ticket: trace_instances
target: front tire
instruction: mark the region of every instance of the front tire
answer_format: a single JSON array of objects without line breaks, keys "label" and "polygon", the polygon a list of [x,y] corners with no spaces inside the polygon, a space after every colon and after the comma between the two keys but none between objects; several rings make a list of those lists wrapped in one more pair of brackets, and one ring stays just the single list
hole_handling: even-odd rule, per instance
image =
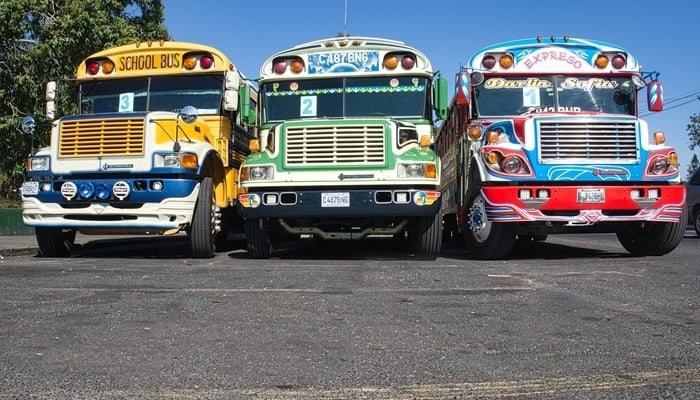
[{"label": "front tire", "polygon": [[621,245],[631,254],[638,257],[649,256],[660,256],[669,253],[676,248],[683,238],[686,229],[688,217],[687,214],[687,209],[684,205],[679,223],[646,222],[638,224],[634,226],[627,226],[616,233],[618,239]]},{"label": "front tire", "polygon": [[463,229],[464,240],[469,253],[473,258],[485,260],[502,259],[507,257],[511,252],[516,242],[517,232],[517,223],[503,223],[493,222],[488,219],[486,212],[486,202],[481,194],[480,185],[472,185],[467,194],[467,201],[465,204],[465,225]]},{"label": "front tire", "polygon": [[74,244],[76,233],[74,230],[70,229],[65,230],[60,228],[35,228],[35,234],[39,248],[39,255],[45,257],[69,257],[70,251]]},{"label": "front tire", "polygon": [[217,220],[218,208],[215,202],[213,188],[213,182],[211,177],[205,177],[201,182],[196,206],[195,207],[190,235],[191,249],[192,256],[196,258],[210,258],[214,256],[215,252],[215,240],[217,233]]},{"label": "front tire", "polygon": [[245,222],[246,240],[248,252],[251,258],[260,259],[265,259],[270,258],[272,251],[272,246],[270,238],[270,224],[268,219],[264,218],[247,218]]},{"label": "front tire", "polygon": [[408,235],[412,252],[416,258],[426,260],[435,260],[439,256],[442,243],[442,214],[439,212],[434,216],[425,217],[425,216],[415,218],[408,227]]}]

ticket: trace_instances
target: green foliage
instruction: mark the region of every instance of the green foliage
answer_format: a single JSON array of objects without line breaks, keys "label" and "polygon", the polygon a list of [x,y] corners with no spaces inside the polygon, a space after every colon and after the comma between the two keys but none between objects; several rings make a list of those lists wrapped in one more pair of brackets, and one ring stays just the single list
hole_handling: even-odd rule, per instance
[{"label": "green foliage", "polygon": [[686,171],[686,180],[690,178],[690,177],[699,166],[700,168],[700,160],[699,160],[697,155],[693,153],[693,157],[691,159],[690,164],[687,170]]},{"label": "green foliage", "polygon": [[[76,89],[69,83],[74,77],[76,66],[88,55],[108,47],[141,41],[170,39],[164,23],[164,11],[162,0],[95,0],[91,1],[75,0],[1,0],[0,5],[0,69],[0,171],[4,175],[3,186],[21,184],[24,161],[32,144],[36,147],[47,144],[50,124],[45,118],[45,84],[51,80],[62,82],[58,95],[58,112],[69,113],[76,110],[75,101]],[[36,138],[31,138],[19,130],[20,122],[25,115],[33,115],[37,121]]]},{"label": "green foliage", "polygon": [[693,114],[690,118],[691,123],[687,125],[687,131],[690,142],[689,141],[689,146],[690,150],[694,150],[696,146],[700,148],[700,114]]}]

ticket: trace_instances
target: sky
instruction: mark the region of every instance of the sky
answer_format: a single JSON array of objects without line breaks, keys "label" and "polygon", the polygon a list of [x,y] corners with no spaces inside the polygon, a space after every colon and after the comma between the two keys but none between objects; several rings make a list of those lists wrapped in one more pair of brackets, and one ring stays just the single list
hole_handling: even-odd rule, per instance
[{"label": "sky", "polygon": [[668,144],[675,146],[680,155],[681,175],[684,179],[693,154],[700,156],[700,147],[690,151],[687,127],[693,114],[700,114],[700,41],[696,29],[700,12],[700,2],[684,0],[668,0],[652,3],[608,0],[564,1],[517,0],[483,1],[455,0],[411,1],[401,0],[269,0],[265,1],[239,0],[164,0],[166,26],[173,40],[202,43],[221,49],[248,78],[257,78],[263,62],[273,54],[305,42],[334,37],[339,33],[399,40],[422,51],[430,58],[434,70],[440,72],[448,80],[452,97],[452,82],[461,65],[480,49],[489,45],[508,40],[556,35],[601,40],[621,46],[636,57],[645,72],[657,72],[663,87],[665,110],[657,113],[641,112],[649,124],[650,131],[665,131]]}]

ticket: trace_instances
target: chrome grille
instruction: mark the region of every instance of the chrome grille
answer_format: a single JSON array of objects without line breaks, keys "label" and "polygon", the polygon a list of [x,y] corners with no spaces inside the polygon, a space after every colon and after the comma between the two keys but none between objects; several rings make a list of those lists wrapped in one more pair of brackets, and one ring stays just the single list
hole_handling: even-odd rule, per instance
[{"label": "chrome grille", "polygon": [[116,118],[112,119],[81,119],[62,121],[59,142],[59,157],[82,157],[140,155],[144,154],[144,129],[145,120],[141,118]]},{"label": "chrome grille", "polygon": [[540,145],[540,159],[544,162],[569,161],[573,159],[589,161],[634,161],[638,159],[638,147],[635,121],[606,120],[600,121],[587,119],[585,120],[541,120],[537,122],[538,128]]},{"label": "chrome grille", "polygon": [[368,165],[382,165],[385,161],[385,144],[384,125],[315,125],[311,126],[298,126],[288,127],[286,133],[286,164],[290,166],[297,166],[312,165],[316,166],[353,165],[361,164]]}]

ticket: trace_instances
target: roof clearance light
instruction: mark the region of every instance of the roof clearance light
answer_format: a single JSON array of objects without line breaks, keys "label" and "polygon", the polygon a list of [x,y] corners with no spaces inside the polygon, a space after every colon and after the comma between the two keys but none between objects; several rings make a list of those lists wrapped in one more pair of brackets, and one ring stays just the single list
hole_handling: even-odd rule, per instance
[{"label": "roof clearance light", "polygon": [[197,64],[197,60],[196,56],[192,55],[186,55],[184,59],[183,64],[184,68],[188,70],[193,70],[196,66]]},{"label": "roof clearance light", "polygon": [[657,131],[653,133],[653,139],[655,144],[657,145],[661,145],[665,143],[666,142],[665,133],[661,131]]},{"label": "roof clearance light", "polygon": [[291,61],[290,66],[290,70],[294,73],[299,73],[303,72],[304,68],[304,64],[303,60],[299,58],[296,58]]},{"label": "roof clearance light", "polygon": [[605,55],[600,55],[596,58],[595,63],[595,64],[598,68],[603,69],[607,67],[608,66],[609,60],[607,56]]},{"label": "roof clearance light", "polygon": [[89,62],[86,66],[86,72],[90,75],[95,75],[99,72],[100,68],[100,64],[95,61],[91,61],[93,62]]},{"label": "roof clearance light", "polygon": [[415,65],[416,61],[413,55],[404,55],[401,61],[401,64],[404,69],[408,70],[412,69]]},{"label": "roof clearance light", "polygon": [[496,58],[492,55],[486,55],[482,60],[482,66],[487,69],[492,69],[496,64]]},{"label": "roof clearance light", "polygon": [[394,55],[386,55],[383,61],[384,67],[391,70],[395,69],[398,65],[398,58]]},{"label": "roof clearance light", "polygon": [[115,66],[113,62],[110,60],[106,60],[102,62],[102,69],[103,73],[107,74],[111,74],[113,71]]},{"label": "roof clearance light", "polygon": [[623,68],[626,64],[626,59],[624,55],[622,54],[618,54],[612,57],[612,64],[615,69],[619,69]]},{"label": "roof clearance light", "polygon": [[286,60],[280,59],[273,61],[273,72],[277,74],[282,74],[287,71],[286,70],[287,68],[287,64]]},{"label": "roof clearance light", "polygon": [[214,61],[211,55],[202,55],[200,59],[200,67],[203,69],[208,69],[212,67],[214,63]]},{"label": "roof clearance light", "polygon": [[499,64],[502,68],[507,69],[512,67],[514,63],[513,55],[509,54],[503,54],[499,59]]}]

